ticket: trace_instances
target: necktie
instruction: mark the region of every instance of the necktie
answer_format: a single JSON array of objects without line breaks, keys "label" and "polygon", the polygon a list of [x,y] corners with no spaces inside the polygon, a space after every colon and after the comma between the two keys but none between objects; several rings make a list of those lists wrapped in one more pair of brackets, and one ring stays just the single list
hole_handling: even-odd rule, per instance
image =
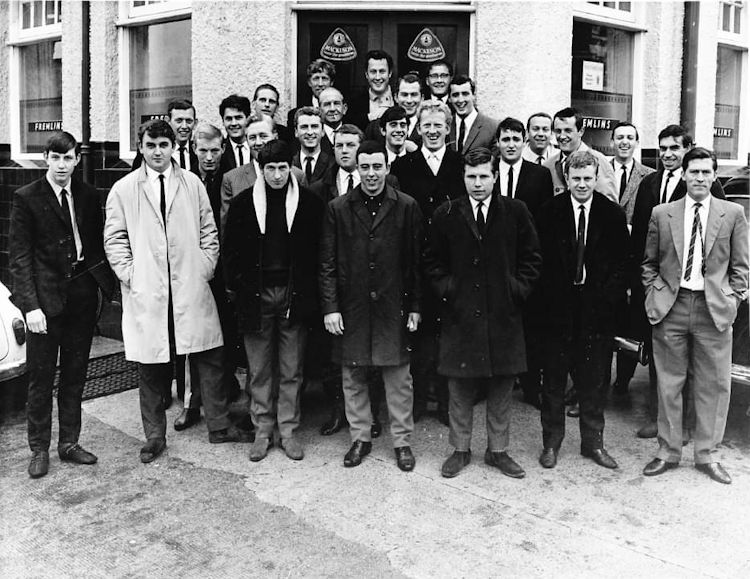
[{"label": "necktie", "polygon": [[69,203],[67,199],[68,195],[67,189],[61,189],[61,205],[63,216],[68,233],[70,238],[74,240],[74,235],[70,211]]},{"label": "necktie", "polygon": [[461,152],[465,138],[465,122],[464,118],[460,118],[460,126],[458,139],[456,145],[456,151]]},{"label": "necktie", "polygon": [[661,198],[661,203],[666,203],[667,201],[667,189],[669,182],[671,179],[673,175],[673,171],[669,171],[663,187]]},{"label": "necktie", "polygon": [[159,174],[160,188],[160,206],[161,214],[164,222],[165,230],[166,228],[166,205],[165,182],[165,178],[163,174]]},{"label": "necktie", "polygon": [[477,205],[477,214],[476,218],[478,231],[479,231],[480,237],[484,235],[486,223],[485,218],[483,211],[483,202],[479,201]]},{"label": "necktie", "polygon": [[186,163],[185,150],[185,146],[180,146],[179,148],[180,162],[180,167],[181,169],[185,169],[187,168]]},{"label": "necktie", "polygon": [[620,181],[619,196],[620,201],[623,196],[627,183],[627,170],[626,165],[622,164],[621,166],[622,172]]},{"label": "necktie", "polygon": [[311,156],[305,156],[305,178],[308,186],[312,180],[312,163],[314,158]]},{"label": "necktie", "polygon": [[540,155],[535,162],[539,165],[543,164],[544,158],[544,157]]},{"label": "necktie", "polygon": [[[690,280],[693,264],[696,238],[700,235],[701,239],[701,244],[703,247],[702,234],[702,226],[699,213],[701,206],[700,202],[694,205],[694,214],[687,260],[684,275],[685,282],[686,281]],[[703,272],[704,263],[702,260],[701,272]]]},{"label": "necktie", "polygon": [[243,150],[243,146],[241,145],[237,145],[238,158],[239,162],[238,161],[238,166],[243,166],[244,164]]},{"label": "necktie", "polygon": [[346,193],[350,193],[352,192],[354,188],[353,175],[349,173],[348,178],[348,184]]},{"label": "necktie", "polygon": [[580,285],[583,281],[584,258],[585,250],[585,236],[586,226],[585,207],[582,203],[579,207],[579,218],[577,236],[576,263],[575,283]]},{"label": "necktie", "polygon": [[513,176],[513,166],[510,166],[509,169],[508,173],[507,188],[507,195],[510,199],[514,197],[513,192],[514,177]]}]

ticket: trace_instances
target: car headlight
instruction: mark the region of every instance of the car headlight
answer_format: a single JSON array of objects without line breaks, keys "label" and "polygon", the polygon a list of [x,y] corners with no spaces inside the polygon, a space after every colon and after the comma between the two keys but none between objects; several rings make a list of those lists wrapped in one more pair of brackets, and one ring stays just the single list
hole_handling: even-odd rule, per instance
[{"label": "car headlight", "polygon": [[26,340],[26,327],[22,319],[18,318],[15,318],[12,323],[13,332],[16,340],[19,345],[23,345]]}]

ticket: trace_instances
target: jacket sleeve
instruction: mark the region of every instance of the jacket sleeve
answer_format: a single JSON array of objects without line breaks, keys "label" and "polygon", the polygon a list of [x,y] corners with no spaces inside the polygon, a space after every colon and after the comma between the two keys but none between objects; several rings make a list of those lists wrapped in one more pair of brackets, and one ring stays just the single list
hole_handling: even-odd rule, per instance
[{"label": "jacket sleeve", "polygon": [[524,302],[531,293],[535,283],[541,275],[542,259],[539,240],[530,212],[525,205],[518,205],[517,216],[518,214],[517,225],[518,237],[517,241],[516,272],[512,279],[515,286],[514,291]]},{"label": "jacket sleeve", "polygon": [[106,206],[106,216],[104,228],[104,250],[113,271],[122,284],[129,287],[131,282],[133,258],[126,215],[123,200],[126,192],[121,190],[117,182],[111,190],[108,196]]},{"label": "jacket sleeve", "polygon": [[450,268],[450,257],[449,239],[443,230],[446,217],[446,211],[444,207],[438,209],[434,215],[427,233],[427,241],[423,249],[422,258],[423,274],[437,296],[443,301],[451,302],[455,294],[456,283]]},{"label": "jacket sleeve", "polygon": [[13,197],[9,237],[10,261],[10,268],[13,284],[13,301],[24,313],[35,310],[40,308],[36,287],[33,276],[34,244],[35,233],[33,216],[24,198],[16,192]]},{"label": "jacket sleeve", "polygon": [[203,253],[210,263],[210,273],[209,278],[213,277],[214,272],[219,258],[219,243],[218,232],[215,221],[213,212],[207,192],[203,183],[196,179],[198,191],[198,198],[200,221],[200,246]]},{"label": "jacket sleeve", "polygon": [[742,210],[738,207],[735,216],[735,222],[732,230],[731,243],[731,251],[729,267],[729,284],[738,299],[743,300],[748,297],[748,274],[750,266],[749,261],[750,241],[748,237],[748,224],[743,214]]},{"label": "jacket sleeve", "polygon": [[655,280],[659,275],[659,246],[660,242],[659,225],[656,217],[652,215],[649,222],[645,248],[641,265],[641,282],[643,286],[645,294],[648,295],[652,289],[653,284]]},{"label": "jacket sleeve", "polygon": [[335,219],[335,212],[331,202],[326,208],[322,229],[319,256],[319,267],[318,278],[322,313],[325,315],[336,312],[340,312],[337,291],[337,233]]},{"label": "jacket sleeve", "polygon": [[222,177],[220,196],[220,228],[223,237],[224,235],[230,203],[232,199],[232,190],[230,181],[226,173]]}]

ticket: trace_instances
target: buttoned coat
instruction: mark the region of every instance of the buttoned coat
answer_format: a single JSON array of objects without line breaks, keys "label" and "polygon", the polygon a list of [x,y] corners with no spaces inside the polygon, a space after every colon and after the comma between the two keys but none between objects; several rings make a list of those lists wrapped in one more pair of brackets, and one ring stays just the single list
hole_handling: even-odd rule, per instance
[{"label": "buttoned coat", "polygon": [[480,237],[469,197],[465,195],[457,200],[443,204],[434,214],[428,242],[424,251],[424,271],[441,303],[440,307],[441,327],[438,373],[453,377],[483,377],[518,374],[526,370],[526,358],[522,308],[540,274],[541,258],[539,243],[530,212],[523,202],[500,196],[491,197],[484,235]]},{"label": "buttoned coat", "polygon": [[219,255],[218,234],[209,200],[205,188],[197,176],[181,169],[172,160],[172,169],[167,185],[166,227],[158,203],[152,194],[144,166],[114,183],[107,200],[104,234],[104,248],[111,266],[121,283],[123,306],[122,325],[126,359],[143,363],[164,363],[170,360],[168,328],[168,306],[170,287],[173,303],[176,354],[187,354],[212,349],[223,345],[222,334],[215,302],[209,286]]},{"label": "buttoned coat", "polygon": [[333,338],[333,362],[350,366],[370,365],[381,366],[400,365],[409,362],[409,342],[406,329],[407,315],[412,312],[420,312],[420,276],[419,265],[422,236],[422,215],[414,199],[388,186],[384,190],[383,202],[374,219],[366,208],[360,185],[352,193],[339,197],[328,204],[323,226],[320,256],[319,280],[323,315],[338,312],[343,316],[344,334]]}]

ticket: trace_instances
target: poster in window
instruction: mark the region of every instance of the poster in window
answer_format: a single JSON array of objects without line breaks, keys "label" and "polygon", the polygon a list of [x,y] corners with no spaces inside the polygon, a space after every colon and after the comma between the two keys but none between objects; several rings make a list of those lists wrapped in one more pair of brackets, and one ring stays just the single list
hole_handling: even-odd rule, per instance
[{"label": "poster in window", "polygon": [[604,91],[604,63],[592,61],[582,60],[582,90],[599,91]]}]

